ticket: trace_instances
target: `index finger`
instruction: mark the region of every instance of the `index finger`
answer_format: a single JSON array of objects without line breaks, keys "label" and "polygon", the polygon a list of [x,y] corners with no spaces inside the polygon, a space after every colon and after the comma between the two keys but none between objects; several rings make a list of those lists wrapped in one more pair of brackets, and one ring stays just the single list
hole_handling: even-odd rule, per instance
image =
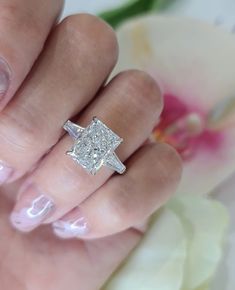
[{"label": "index finger", "polygon": [[0,3],[0,110],[3,109],[12,97],[23,81],[40,53],[50,30],[58,16],[63,6],[63,0],[52,0],[45,3],[41,1],[24,0],[20,1],[16,0],[2,0]]}]

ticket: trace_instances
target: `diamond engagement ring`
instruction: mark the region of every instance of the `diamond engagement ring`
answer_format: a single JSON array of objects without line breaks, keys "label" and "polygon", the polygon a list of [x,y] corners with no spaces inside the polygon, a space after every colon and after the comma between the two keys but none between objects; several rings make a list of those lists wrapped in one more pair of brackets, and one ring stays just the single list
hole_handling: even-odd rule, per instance
[{"label": "diamond engagement ring", "polygon": [[102,166],[102,165],[106,166],[119,173],[120,174],[124,173],[126,169],[125,165],[121,162],[115,153],[114,150],[122,143],[123,139],[121,138],[105,125],[105,124],[95,117],[94,117],[92,121],[88,126],[89,127],[84,128],[68,120],[63,127],[75,141],[70,151],[65,152],[70,156],[78,163],[89,172],[94,176]]}]

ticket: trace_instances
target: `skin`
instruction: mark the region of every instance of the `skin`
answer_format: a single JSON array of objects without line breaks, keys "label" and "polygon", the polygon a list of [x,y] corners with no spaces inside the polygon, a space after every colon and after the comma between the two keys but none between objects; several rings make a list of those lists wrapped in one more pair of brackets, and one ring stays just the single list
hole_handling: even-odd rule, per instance
[{"label": "skin", "polygon": [[[123,72],[106,83],[118,57],[118,47],[115,34],[109,26],[94,16],[83,14],[68,17],[56,26],[55,22],[62,8],[63,2],[56,0],[44,5],[37,1],[0,1],[1,21],[0,40],[0,53],[3,61],[0,65],[0,151],[1,161],[0,180],[2,184],[0,217],[2,236],[0,243],[1,267],[0,277],[5,289],[21,290],[26,289],[77,289],[78,285],[83,289],[99,289],[128,254],[139,242],[146,228],[146,219],[174,193],[181,176],[181,161],[174,149],[165,144],[151,144],[146,141],[157,121],[163,108],[163,101],[159,88],[153,79],[144,72],[133,70]],[[103,167],[95,177],[91,175],[64,154],[74,143],[62,128],[67,119],[72,119],[86,128],[94,115],[101,120],[116,133],[124,139],[124,143],[116,150],[117,154],[127,167],[127,172],[122,175],[115,174],[109,169]],[[29,219],[28,211],[39,197],[40,202],[33,211],[49,206],[41,216]],[[76,224],[75,230],[70,226]]]}]

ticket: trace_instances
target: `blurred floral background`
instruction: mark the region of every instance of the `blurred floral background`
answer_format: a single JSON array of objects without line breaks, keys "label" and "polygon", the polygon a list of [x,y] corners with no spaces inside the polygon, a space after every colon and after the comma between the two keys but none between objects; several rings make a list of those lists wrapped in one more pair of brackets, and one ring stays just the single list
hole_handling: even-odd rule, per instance
[{"label": "blurred floral background", "polygon": [[120,59],[115,71],[131,68],[146,69],[160,84],[165,97],[165,107],[160,120],[156,120],[156,127],[151,137],[153,141],[169,143],[177,149],[184,161],[183,177],[176,196],[152,218],[149,231],[144,240],[103,289],[108,290],[124,290],[128,289],[145,290],[159,289],[164,290],[235,290],[235,201],[234,197],[235,173],[235,54],[235,0],[99,0],[81,1],[67,0],[63,17],[69,14],[79,12],[89,12],[100,16],[116,29],[120,45]]}]

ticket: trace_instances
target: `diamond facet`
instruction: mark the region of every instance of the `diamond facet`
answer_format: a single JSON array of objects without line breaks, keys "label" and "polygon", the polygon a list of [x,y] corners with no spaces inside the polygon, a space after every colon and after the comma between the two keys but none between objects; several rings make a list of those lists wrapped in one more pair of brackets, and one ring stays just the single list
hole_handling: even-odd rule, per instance
[{"label": "diamond facet", "polygon": [[[81,130],[82,127],[78,126],[79,130],[78,135],[72,148],[71,151],[67,152],[70,156],[88,171],[94,175],[99,170],[102,165],[105,165],[113,169],[118,171],[120,173],[124,172],[125,167],[113,152],[119,146],[122,141],[122,139],[105,125],[105,124],[95,117],[92,121],[88,127]],[[70,133],[75,131],[71,129],[73,123],[71,122],[65,124],[64,129]],[[113,164],[108,160],[113,159]],[[70,134],[73,138],[75,134]],[[109,157],[113,155],[112,159]],[[116,169],[115,163],[118,167]]]}]

